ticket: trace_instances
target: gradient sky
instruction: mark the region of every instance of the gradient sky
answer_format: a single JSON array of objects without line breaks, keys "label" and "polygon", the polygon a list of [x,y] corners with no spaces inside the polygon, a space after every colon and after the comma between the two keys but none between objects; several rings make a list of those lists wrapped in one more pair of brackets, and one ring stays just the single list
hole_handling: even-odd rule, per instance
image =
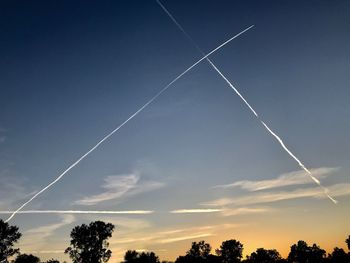
[{"label": "gradient sky", "polygon": [[[27,206],[27,210],[154,210],[152,215],[18,215],[10,222],[19,226],[23,236],[19,245],[23,252],[34,253],[42,258],[69,259],[61,252],[68,246],[70,230],[76,225],[96,220],[112,221],[117,227],[110,243],[113,253],[112,263],[120,260],[127,249],[153,250],[163,259],[172,259],[188,250],[191,241],[205,239],[216,249],[223,240],[234,238],[244,243],[245,255],[259,247],[276,248],[286,257],[290,245],[301,239],[316,243],[329,250],[335,246],[345,247],[344,239],[350,234],[350,180],[349,176],[350,92],[350,1],[168,1],[162,0],[164,4],[206,53],[251,24],[256,26],[211,56],[212,60],[237,87],[266,123],[283,138],[287,145],[315,174],[339,201],[337,206],[320,194],[319,189],[261,125],[232,90],[204,61],[181,79],[157,100],[82,162],[53,187]],[[201,57],[196,50],[153,0],[137,1],[0,1],[0,210],[14,210],[34,193],[46,185],[101,138],[117,126],[175,77]],[[174,214],[168,212],[180,209],[219,209],[219,212]]]}]

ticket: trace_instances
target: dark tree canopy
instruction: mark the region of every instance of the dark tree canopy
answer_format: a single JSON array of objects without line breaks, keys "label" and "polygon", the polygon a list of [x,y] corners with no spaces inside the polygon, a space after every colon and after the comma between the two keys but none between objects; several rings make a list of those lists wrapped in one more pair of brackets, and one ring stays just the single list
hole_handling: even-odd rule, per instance
[{"label": "dark tree canopy", "polygon": [[325,257],[326,253],[325,251],[315,244],[312,245],[314,246],[309,247],[305,241],[300,240],[298,243],[291,246],[291,250],[288,256],[288,262],[309,263],[318,263],[322,262]]},{"label": "dark tree canopy", "polygon": [[350,262],[350,256],[341,248],[335,247],[332,253],[332,254],[329,255],[329,262],[332,263],[346,263]]},{"label": "dark tree canopy", "polygon": [[223,263],[233,263],[240,262],[242,257],[243,248],[243,244],[238,241],[234,239],[232,239],[223,242],[219,249],[216,250],[216,252],[221,258]]},{"label": "dark tree canopy", "polygon": [[198,242],[192,242],[191,248],[187,251],[185,256],[180,256],[176,259],[175,263],[190,263],[215,262],[219,262],[216,256],[210,254],[211,248],[210,244],[209,244],[204,241],[200,241]]},{"label": "dark tree canopy", "polygon": [[49,259],[51,260],[46,261],[46,263],[61,263],[59,261],[54,259]]},{"label": "dark tree canopy", "polygon": [[19,253],[19,249],[17,248],[13,248],[21,236],[21,233],[18,232],[18,227],[14,226],[11,226],[7,223],[0,219],[0,262],[8,262],[8,258],[14,255]]},{"label": "dark tree canopy", "polygon": [[350,234],[346,240],[345,241],[347,245],[349,251],[350,249]]},{"label": "dark tree canopy", "polygon": [[275,263],[280,261],[281,259],[281,257],[278,251],[274,249],[268,250],[267,250],[263,248],[259,248],[249,256],[247,256],[247,262],[250,263]]},{"label": "dark tree canopy", "polygon": [[159,263],[159,257],[153,252],[142,252],[140,253],[134,250],[128,250],[125,254],[124,258],[124,262],[127,263]]},{"label": "dark tree canopy", "polygon": [[187,251],[187,255],[191,257],[198,258],[203,258],[203,259],[207,258],[210,253],[211,249],[211,248],[210,244],[206,243],[204,242],[206,241],[199,241],[198,243],[196,242],[192,242],[192,245],[189,251]]},{"label": "dark tree canopy", "polygon": [[27,255],[29,254],[23,254],[19,255],[15,260],[14,263],[40,263],[40,259],[37,257],[31,254]]},{"label": "dark tree canopy", "polygon": [[77,226],[72,230],[70,235],[71,239],[70,245],[65,251],[70,257],[74,263],[96,263],[107,262],[111,256],[112,252],[108,249],[109,245],[107,241],[112,235],[114,229],[114,225],[109,223],[105,223],[101,221],[96,221],[89,224],[90,225],[82,224],[81,226]]}]

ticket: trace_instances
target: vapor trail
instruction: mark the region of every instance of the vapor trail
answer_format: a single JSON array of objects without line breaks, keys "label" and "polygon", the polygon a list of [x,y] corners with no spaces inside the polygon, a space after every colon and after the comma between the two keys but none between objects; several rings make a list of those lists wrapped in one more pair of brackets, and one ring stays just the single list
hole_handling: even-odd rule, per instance
[{"label": "vapor trail", "polygon": [[[133,210],[117,211],[105,210],[107,211],[101,210],[94,210],[90,211],[86,210],[25,210],[23,211],[24,210],[16,212],[19,214],[151,214],[155,212],[151,210]],[[0,211],[0,214],[10,214],[14,213],[14,211]]]},{"label": "vapor trail", "polygon": [[[270,134],[275,137],[275,139],[279,142],[282,147],[298,164],[309,176],[318,186],[322,188],[326,196],[335,204],[339,201],[333,198],[328,194],[329,190],[321,184],[319,180],[315,177],[312,174],[298,158],[287,148],[280,137],[278,136],[264,123],[256,112],[243,96],[215,65],[207,56],[206,59],[207,61],[212,67],[225,81],[235,92],[241,99],[255,116],[263,125]],[[201,54],[204,54],[200,47],[196,43],[192,38],[177,21],[174,17],[159,0],[155,0],[174,23],[184,34]]]},{"label": "vapor trail", "polygon": [[137,115],[155,100],[173,84],[179,79],[193,68],[198,64],[209,56],[217,51],[239,36],[253,27],[254,26],[250,26],[239,33],[235,35],[211,51],[205,55],[200,59],[175,78],[162,89],[140,108],[121,124],[102,139],[88,151],[72,164],[65,170],[53,181],[38,192],[11,214],[9,218],[4,222],[7,222],[13,218],[16,214],[37,197],[44,192],[49,188],[56,183],[67,173],[78,164],[86,157],[91,153],[116,132]]}]

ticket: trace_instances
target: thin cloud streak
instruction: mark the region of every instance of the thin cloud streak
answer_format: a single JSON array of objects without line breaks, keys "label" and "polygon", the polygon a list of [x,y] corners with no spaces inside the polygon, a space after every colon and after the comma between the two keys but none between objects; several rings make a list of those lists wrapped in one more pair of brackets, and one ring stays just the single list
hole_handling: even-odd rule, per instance
[{"label": "thin cloud streak", "polygon": [[239,207],[241,208],[227,209],[223,209],[222,211],[222,215],[225,216],[241,215],[248,214],[253,214],[270,212],[273,209],[269,208],[257,208],[243,207]]},{"label": "thin cloud streak", "polygon": [[[269,203],[293,199],[304,198],[312,198],[321,199],[326,198],[322,189],[318,187],[309,188],[297,189],[292,191],[270,192],[265,192],[253,194],[247,196],[232,198],[224,198],[218,199],[208,202],[202,203],[201,205],[218,207],[217,206],[237,205],[241,206],[257,204],[265,203]],[[336,184],[329,187],[335,197],[341,196],[350,195],[350,183],[345,183],[341,184]]]},{"label": "thin cloud streak", "polygon": [[178,237],[172,238],[168,238],[161,240],[160,239],[160,243],[164,244],[177,242],[192,239],[202,238],[205,237],[212,236],[215,234],[209,233],[203,233],[199,234],[189,235]]},{"label": "thin cloud streak", "polygon": [[198,213],[215,213],[220,212],[223,210],[221,209],[177,209],[179,210],[174,210],[170,211],[170,213],[175,214],[181,214]]},{"label": "thin cloud streak", "polygon": [[27,205],[52,186],[60,180],[66,174],[77,165],[105,141],[115,133],[127,123],[136,116],[155,100],[163,93],[173,84],[179,79],[193,68],[198,64],[209,56],[214,53],[245,32],[252,28],[254,26],[250,26],[239,33],[235,35],[208,53],[196,62],[175,78],[162,89],[140,108],[122,123],[99,141],[89,150],[79,158],[73,163],[65,170],[54,180],[34,195],[27,201],[24,203],[16,210],[10,216],[5,222],[9,222],[15,215]]},{"label": "thin cloud streak", "polygon": [[[241,99],[255,116],[263,125],[270,134],[279,142],[282,147],[299,165],[308,175],[323,191],[326,196],[335,204],[338,202],[328,194],[329,190],[322,185],[318,179],[313,176],[313,175],[297,157],[287,148],[281,138],[274,133],[260,118],[258,114],[241,94],[234,86],[224,75],[214,64],[209,58],[205,58],[212,67],[225,81],[235,92]],[[156,0],[157,2],[165,12],[175,24],[185,35],[194,45],[201,54],[205,54],[188,33],[183,29],[183,28],[172,15],[159,0]]]},{"label": "thin cloud streak", "polygon": [[[308,184],[312,182],[307,176],[306,178],[303,170],[295,171],[283,174],[274,179],[254,181],[244,180],[235,182],[230,184],[213,186],[213,188],[220,188],[227,189],[239,187],[242,189],[250,191],[259,191],[268,189],[284,187],[284,186],[299,185]],[[326,178],[330,174],[338,170],[340,168],[319,167],[321,168],[311,169],[311,171],[317,179]]]}]

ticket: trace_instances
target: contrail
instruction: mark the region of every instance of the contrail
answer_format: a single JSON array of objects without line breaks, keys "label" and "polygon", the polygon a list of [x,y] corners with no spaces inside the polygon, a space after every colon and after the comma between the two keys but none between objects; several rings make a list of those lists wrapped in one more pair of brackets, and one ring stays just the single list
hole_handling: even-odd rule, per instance
[{"label": "contrail", "polygon": [[[23,210],[21,211],[17,211],[18,214],[151,214],[155,212],[151,210],[129,210],[121,211],[101,210],[94,210],[90,211],[86,210]],[[16,211],[0,211],[0,214],[12,214]]]},{"label": "contrail", "polygon": [[27,201],[23,204],[16,210],[15,210],[5,222],[7,222],[10,220],[21,210],[28,204],[45,191],[60,180],[64,175],[77,165],[86,157],[91,153],[116,132],[137,115],[142,111],[155,100],[163,93],[173,84],[179,79],[193,68],[198,64],[209,56],[217,51],[239,36],[253,27],[254,26],[250,26],[239,33],[235,35],[211,51],[205,55],[175,78],[162,89],[140,108],[115,129],[108,134],[89,150],[76,161],[72,164],[65,170],[53,181],[46,186],[34,195]]},{"label": "contrail", "polygon": [[[319,180],[315,177],[312,174],[298,158],[287,148],[281,138],[274,133],[261,119],[257,113],[242,95],[215,65],[207,56],[206,59],[207,61],[212,67],[225,81],[235,92],[241,99],[255,116],[272,136],[279,142],[282,147],[298,164],[309,176],[318,186],[322,188],[326,196],[335,204],[339,201],[333,198],[328,194],[329,190],[321,184]],[[174,23],[184,34],[200,53],[204,54],[200,47],[196,43],[192,38],[177,21],[174,17],[159,0],[155,0]]]}]

